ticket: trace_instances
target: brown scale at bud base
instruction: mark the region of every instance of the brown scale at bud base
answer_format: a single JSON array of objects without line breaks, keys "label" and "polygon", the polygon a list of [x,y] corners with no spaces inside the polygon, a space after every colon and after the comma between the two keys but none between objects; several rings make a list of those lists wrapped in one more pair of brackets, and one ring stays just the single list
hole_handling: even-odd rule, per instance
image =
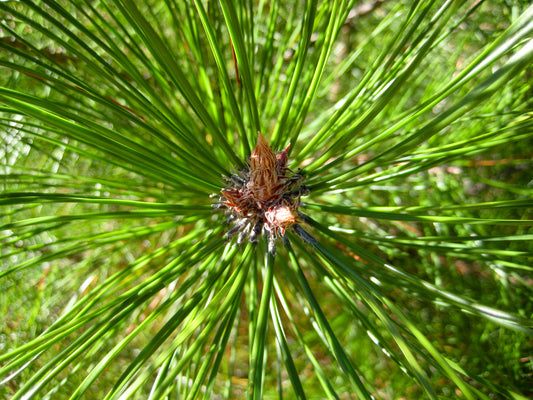
[{"label": "brown scale at bud base", "polygon": [[219,201],[215,204],[215,208],[225,208],[228,215],[228,221],[233,222],[234,226],[227,234],[229,239],[239,233],[238,243],[242,243],[247,237],[250,242],[256,242],[263,231],[269,238],[269,247],[273,248],[276,237],[285,235],[285,230],[298,222],[298,208],[300,204],[300,197],[309,193],[308,189],[302,185],[303,175],[293,173],[287,166],[290,145],[276,154],[271,148],[262,135],[258,133],[257,143],[250,156],[247,169],[238,172],[226,178],[229,183],[227,187],[221,191]]}]

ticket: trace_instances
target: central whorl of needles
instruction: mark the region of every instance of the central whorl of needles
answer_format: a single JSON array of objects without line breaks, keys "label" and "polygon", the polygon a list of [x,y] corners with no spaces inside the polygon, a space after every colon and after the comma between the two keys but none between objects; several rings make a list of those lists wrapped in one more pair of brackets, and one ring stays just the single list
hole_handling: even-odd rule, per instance
[{"label": "central whorl of needles", "polygon": [[298,222],[298,210],[301,196],[309,193],[308,189],[301,185],[303,178],[302,174],[294,173],[287,167],[290,145],[276,154],[268,144],[259,132],[256,146],[253,150],[247,164],[248,168],[237,172],[226,178],[228,186],[222,190],[216,208],[226,208],[228,216],[228,221],[233,223],[233,228],[227,233],[228,239],[238,234],[238,243],[242,243],[247,237],[250,242],[256,242],[263,231],[269,237],[269,247],[273,247],[276,237],[284,235],[286,229]]}]

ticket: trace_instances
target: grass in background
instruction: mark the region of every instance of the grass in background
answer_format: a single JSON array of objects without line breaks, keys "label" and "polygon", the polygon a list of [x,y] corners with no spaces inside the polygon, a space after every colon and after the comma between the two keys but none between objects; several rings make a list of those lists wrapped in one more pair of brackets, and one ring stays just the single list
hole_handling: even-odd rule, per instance
[{"label": "grass in background", "polygon": [[[531,76],[533,11],[526,3],[371,2],[368,9],[353,1],[246,2],[114,1],[46,1],[0,3],[0,110],[1,154],[0,235],[0,397],[69,399],[166,398],[382,398],[527,398],[532,384],[532,222],[531,153],[533,133]],[[267,251],[267,243],[236,245],[223,237],[230,228],[221,212],[213,211],[211,195],[227,185],[222,176],[243,168],[260,130],[277,150],[291,143],[290,169],[301,168],[311,193],[302,200],[300,226],[277,241],[276,255]]]}]

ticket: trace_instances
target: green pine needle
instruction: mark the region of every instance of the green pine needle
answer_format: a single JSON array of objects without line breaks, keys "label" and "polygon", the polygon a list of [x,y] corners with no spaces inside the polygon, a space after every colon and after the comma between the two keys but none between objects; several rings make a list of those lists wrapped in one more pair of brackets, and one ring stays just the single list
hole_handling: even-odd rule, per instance
[{"label": "green pine needle", "polygon": [[[493,2],[258,0],[239,1],[114,0],[0,1],[0,399],[351,399],[492,398],[523,399],[531,397],[533,316],[533,187],[531,182],[533,133],[533,7],[519,1]],[[254,150],[259,131],[271,145],[278,158],[258,156]],[[262,191],[269,191],[270,201],[260,201]]]}]

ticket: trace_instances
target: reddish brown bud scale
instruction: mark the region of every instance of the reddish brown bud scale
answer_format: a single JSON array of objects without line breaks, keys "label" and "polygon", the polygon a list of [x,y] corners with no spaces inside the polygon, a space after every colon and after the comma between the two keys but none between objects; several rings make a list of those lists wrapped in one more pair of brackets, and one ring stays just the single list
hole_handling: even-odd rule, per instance
[{"label": "reddish brown bud scale", "polygon": [[277,166],[277,170],[278,176],[285,176],[285,174],[287,170],[288,155],[291,144],[290,146],[290,143],[287,147],[276,155]]},{"label": "reddish brown bud scale", "polygon": [[265,213],[265,218],[268,225],[273,230],[275,234],[281,233],[281,235],[285,235],[285,230],[292,225],[297,222],[297,212],[291,207],[287,205],[279,205],[271,208]]}]

